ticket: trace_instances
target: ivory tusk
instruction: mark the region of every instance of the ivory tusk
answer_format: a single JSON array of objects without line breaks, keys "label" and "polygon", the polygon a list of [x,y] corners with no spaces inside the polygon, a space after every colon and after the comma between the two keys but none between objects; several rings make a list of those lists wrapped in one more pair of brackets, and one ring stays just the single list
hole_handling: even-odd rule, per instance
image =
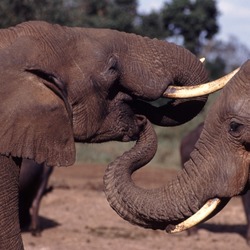
[{"label": "ivory tusk", "polygon": [[237,69],[226,75],[214,81],[213,81],[203,84],[192,86],[169,86],[165,92],[163,93],[163,97],[167,98],[171,98],[175,99],[196,97],[206,95],[217,91],[223,88],[232,77],[238,72],[240,68],[237,68]]},{"label": "ivory tusk", "polygon": [[202,221],[210,215],[217,207],[221,202],[221,200],[217,198],[215,198],[207,201],[205,205],[193,215],[184,221],[173,227],[175,228],[171,227],[169,230],[168,228],[166,229],[167,233],[174,233],[181,232],[194,226]]},{"label": "ivory tusk", "polygon": [[205,57],[203,57],[199,59],[203,64],[205,61]]}]

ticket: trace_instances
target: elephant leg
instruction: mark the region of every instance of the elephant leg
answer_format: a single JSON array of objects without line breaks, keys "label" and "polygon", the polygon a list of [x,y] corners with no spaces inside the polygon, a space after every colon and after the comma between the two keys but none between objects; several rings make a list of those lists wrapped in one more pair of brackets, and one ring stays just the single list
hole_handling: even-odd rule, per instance
[{"label": "elephant leg", "polygon": [[31,212],[31,218],[32,216],[31,225],[31,229],[32,235],[37,236],[40,234],[40,228],[38,214],[41,200],[43,196],[46,192],[46,190],[49,178],[53,170],[53,167],[51,167],[44,165],[43,168],[42,178],[40,183],[39,188],[35,197],[32,203]]},{"label": "elephant leg", "polygon": [[247,220],[247,226],[246,239],[248,244],[250,245],[250,191],[247,192],[247,193],[242,196],[242,200],[246,216]]},{"label": "elephant leg", "polygon": [[0,156],[0,249],[17,250],[23,250],[23,245],[21,235],[20,224],[19,226],[18,204],[19,182],[19,173],[20,169],[21,159],[13,158],[12,157]]}]

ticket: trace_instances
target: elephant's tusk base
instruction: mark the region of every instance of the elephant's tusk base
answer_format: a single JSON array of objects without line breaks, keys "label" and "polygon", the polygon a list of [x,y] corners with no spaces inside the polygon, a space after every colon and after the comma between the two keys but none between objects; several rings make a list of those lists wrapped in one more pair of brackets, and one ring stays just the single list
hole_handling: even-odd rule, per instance
[{"label": "elephant's tusk base", "polygon": [[167,233],[176,233],[181,232],[192,227],[196,225],[205,219],[217,208],[221,201],[220,199],[216,198],[215,198],[207,201],[204,206],[193,215],[184,221],[173,227],[171,226],[170,228],[166,228]]}]

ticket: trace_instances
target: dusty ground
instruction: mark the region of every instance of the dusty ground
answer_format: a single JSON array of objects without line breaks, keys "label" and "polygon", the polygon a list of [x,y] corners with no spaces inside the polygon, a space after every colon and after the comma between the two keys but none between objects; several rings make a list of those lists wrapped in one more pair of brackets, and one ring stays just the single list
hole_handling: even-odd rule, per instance
[{"label": "dusty ground", "polygon": [[[244,236],[246,228],[246,221],[240,197],[233,199],[221,213],[211,220],[200,226],[198,235],[194,236],[187,236],[186,232],[174,235],[169,235],[164,232],[143,229],[129,224],[118,217],[109,206],[102,191],[102,178],[105,167],[94,165],[76,165],[69,168],[57,168],[51,177],[50,184],[54,186],[54,190],[43,199],[40,213],[41,217],[42,231],[41,237],[33,237],[28,233],[23,233],[23,237],[26,250],[72,250],[106,250],[104,249],[115,250],[119,249],[126,250],[159,250],[166,249],[183,250],[190,249],[195,250],[200,249],[204,250],[219,249],[239,249],[244,250],[250,248],[246,243]],[[146,167],[142,172],[138,173],[135,177],[137,183],[141,185],[145,185],[153,187],[165,182],[175,174],[175,170],[168,170],[161,168]]]}]

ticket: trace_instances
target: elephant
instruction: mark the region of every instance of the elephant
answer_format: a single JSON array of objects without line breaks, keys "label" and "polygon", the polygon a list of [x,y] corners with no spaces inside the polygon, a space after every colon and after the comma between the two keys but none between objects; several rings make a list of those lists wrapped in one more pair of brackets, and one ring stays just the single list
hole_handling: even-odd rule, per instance
[{"label": "elephant", "polygon": [[[183,169],[184,167],[184,163],[188,161],[197,141],[198,141],[199,138],[203,128],[204,124],[203,122],[199,123],[196,127],[183,137],[180,143],[180,151],[181,165]],[[244,209],[246,215],[247,223],[246,240],[249,245],[250,245],[250,192],[249,190],[246,194],[242,195],[242,201]],[[189,229],[188,230],[188,235],[192,235],[197,233],[197,227],[193,227]]]},{"label": "elephant", "polygon": [[21,166],[19,180],[19,216],[20,226],[22,231],[27,230],[31,231],[32,235],[36,236],[40,235],[40,230],[39,219],[38,214],[41,200],[44,195],[51,191],[52,191],[52,187],[48,187],[48,182],[49,178],[53,171],[53,167],[42,164],[38,164],[32,160],[23,159]]},{"label": "elephant", "polygon": [[[110,141],[136,141],[136,146],[129,151],[128,157],[117,158],[118,163],[125,166],[130,163],[130,152],[138,157],[137,165],[145,164],[153,155],[156,149],[156,139],[152,125],[167,126],[173,126],[182,124],[190,120],[201,111],[206,102],[209,91],[201,96],[170,100],[159,108],[151,102],[168,95],[168,87],[173,86],[179,87],[198,86],[207,81],[208,74],[204,66],[197,57],[183,47],[167,42],[108,29],[96,29],[77,27],[67,27],[40,21],[28,21],[15,26],[0,30],[0,70],[1,74],[0,87],[0,122],[1,126],[0,135],[1,139],[0,150],[0,249],[17,250],[23,249],[18,216],[18,200],[20,167],[23,159],[30,159],[38,163],[53,167],[73,165],[75,158],[75,142],[88,143],[100,143]],[[183,218],[179,211],[175,211],[168,218],[170,224]],[[154,222],[152,227],[162,226],[162,222]],[[130,190],[126,189],[129,196]],[[187,210],[186,215],[191,214]],[[108,185],[109,181],[105,178]]]},{"label": "elephant", "polygon": [[148,121],[132,149],[126,152],[108,165],[104,177],[104,190],[110,205],[122,218],[133,224],[148,228],[165,230],[169,233],[175,233],[187,229],[216,215],[229,201],[232,197],[245,194],[249,188],[250,138],[249,122],[250,118],[249,105],[250,59],[242,65],[238,71],[228,82],[222,90],[219,96],[215,101],[207,114],[201,134],[188,160],[181,171],[169,182],[164,186],[153,189],[141,188],[134,183],[131,177],[132,173],[143,166],[151,160],[156,150],[157,138],[151,125]]}]

